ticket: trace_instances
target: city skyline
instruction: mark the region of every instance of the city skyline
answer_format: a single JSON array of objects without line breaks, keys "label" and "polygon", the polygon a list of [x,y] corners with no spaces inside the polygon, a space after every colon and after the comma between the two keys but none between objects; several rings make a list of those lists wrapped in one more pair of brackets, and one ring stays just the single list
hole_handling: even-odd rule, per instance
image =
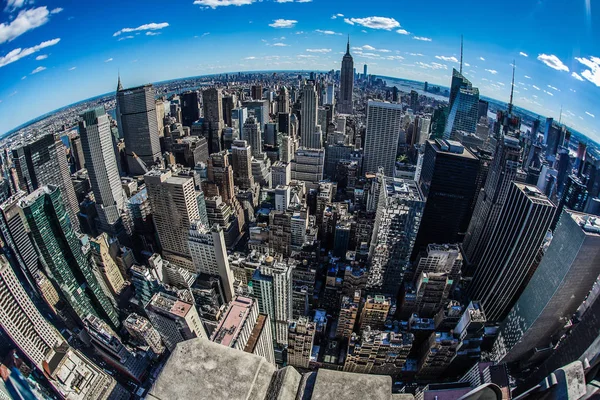
[{"label": "city skyline", "polygon": [[[328,1],[325,10],[323,1],[289,0],[260,1],[248,0],[197,0],[157,11],[153,3],[119,5],[109,4],[88,15],[87,7],[50,1],[45,4],[8,1],[1,14],[0,33],[0,70],[5,78],[0,88],[0,132],[6,132],[38,116],[66,105],[114,90],[115,76],[120,72],[126,87],[183,77],[218,73],[272,69],[339,70],[348,34],[357,72],[367,63],[372,74],[410,79],[448,86],[452,68],[460,61],[460,34],[465,36],[464,73],[485,96],[504,101],[509,97],[512,59],[516,60],[515,105],[558,120],[562,112],[562,121],[596,141],[600,141],[600,131],[595,126],[600,110],[596,103],[600,82],[599,48],[592,38],[598,36],[597,17],[584,0],[567,10],[557,1],[539,2],[528,8],[512,0],[504,3],[502,8],[493,8],[473,2],[458,5],[440,3],[426,9],[418,4],[399,5],[385,1],[368,12],[359,4]],[[544,21],[560,21],[560,27],[551,31],[534,28]],[[495,19],[508,21],[519,29],[506,29],[507,24],[489,25],[488,20],[492,12]],[[185,55],[182,62],[173,62],[180,53]]]}]

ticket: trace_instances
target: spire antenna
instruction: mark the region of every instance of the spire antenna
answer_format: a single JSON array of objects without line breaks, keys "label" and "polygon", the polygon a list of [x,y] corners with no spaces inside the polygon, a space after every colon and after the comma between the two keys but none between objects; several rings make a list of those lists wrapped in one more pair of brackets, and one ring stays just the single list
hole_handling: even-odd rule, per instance
[{"label": "spire antenna", "polygon": [[461,35],[461,42],[460,59],[460,74],[462,74],[463,68],[463,35]]},{"label": "spire antenna", "polygon": [[515,61],[514,59],[513,62],[513,71],[512,76],[511,89],[510,98],[508,106],[508,113],[509,115],[512,114],[513,104],[514,87],[515,71],[516,66]]},{"label": "spire antenna", "polygon": [[350,54],[350,45],[349,34],[348,34],[347,49],[347,54]]}]

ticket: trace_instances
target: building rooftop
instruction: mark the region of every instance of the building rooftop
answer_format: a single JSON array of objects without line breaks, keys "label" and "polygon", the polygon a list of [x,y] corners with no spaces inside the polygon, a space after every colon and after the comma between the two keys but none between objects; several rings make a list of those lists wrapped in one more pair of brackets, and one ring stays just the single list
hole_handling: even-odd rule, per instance
[{"label": "building rooftop", "polygon": [[262,357],[230,348],[202,339],[193,339],[178,344],[148,394],[146,399],[155,400],[194,400],[198,399],[259,400],[273,399],[286,400],[322,400],[336,398],[347,400],[413,400],[413,395],[392,395],[392,377],[334,371],[323,369],[302,375],[291,366],[278,370]]},{"label": "building rooftop", "polygon": [[224,315],[211,338],[212,341],[219,344],[230,347],[234,344],[251,311],[255,301],[251,298],[238,296],[231,301]]},{"label": "building rooftop", "polygon": [[600,236],[600,217],[593,215],[578,212],[570,210],[564,211],[578,224],[587,235]]},{"label": "building rooftop", "polygon": [[181,301],[174,297],[159,292],[151,299],[150,304],[155,308],[167,312],[182,318],[186,316],[192,306],[191,304]]},{"label": "building rooftop", "polygon": [[428,140],[428,142],[437,153],[441,153],[450,155],[460,157],[477,160],[477,158],[470,150],[466,148],[458,141],[450,140],[437,139],[435,140]]}]

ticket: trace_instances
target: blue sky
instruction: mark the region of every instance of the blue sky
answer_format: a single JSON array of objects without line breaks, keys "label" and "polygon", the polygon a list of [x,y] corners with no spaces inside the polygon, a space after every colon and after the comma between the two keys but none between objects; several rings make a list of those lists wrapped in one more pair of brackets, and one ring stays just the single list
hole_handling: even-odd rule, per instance
[{"label": "blue sky", "polygon": [[458,66],[461,33],[465,37],[464,72],[484,95],[506,101],[509,96],[512,59],[517,60],[515,104],[558,119],[561,104],[563,108],[563,121],[600,142],[600,0],[509,0],[498,2],[475,0],[454,1],[440,0],[420,1],[408,0],[362,1],[339,0],[177,0],[170,2],[150,0],[97,1],[2,0],[0,16],[0,134],[44,113],[74,102],[115,89],[118,70],[125,86],[188,76],[244,70],[289,69],[339,69],[348,33],[351,38],[352,53],[358,70],[367,62],[370,73],[407,78],[449,86],[452,67]]}]

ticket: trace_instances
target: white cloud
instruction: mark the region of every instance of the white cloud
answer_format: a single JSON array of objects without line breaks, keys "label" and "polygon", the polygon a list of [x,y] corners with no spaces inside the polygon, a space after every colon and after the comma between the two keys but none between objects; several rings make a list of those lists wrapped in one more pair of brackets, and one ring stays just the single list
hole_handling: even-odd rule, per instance
[{"label": "white cloud", "polygon": [[593,118],[595,118],[595,115],[587,111],[584,112],[589,116]]},{"label": "white cloud", "polygon": [[542,91],[548,95],[553,96],[554,96],[553,93],[549,92],[545,90]]},{"label": "white cloud", "polygon": [[254,56],[251,56],[244,58],[244,60],[254,60],[257,58]]},{"label": "white cloud", "polygon": [[343,21],[351,25],[360,25],[369,28],[373,29],[377,29],[390,30],[396,28],[400,28],[400,23],[393,18],[374,16],[370,17],[362,18],[345,18]]},{"label": "white cloud", "polygon": [[318,29],[314,31],[320,33],[327,35],[341,35],[341,33],[338,33],[334,31],[330,30],[324,30]]},{"label": "white cloud", "polygon": [[221,6],[232,6],[230,5],[237,6],[248,5],[253,3],[257,0],[195,0],[193,4],[214,9]]},{"label": "white cloud", "polygon": [[559,89],[553,86],[549,85],[547,85],[547,87],[556,91],[560,91]]},{"label": "white cloud", "polygon": [[413,56],[417,56],[421,57],[424,55],[420,53],[405,53],[410,55]]},{"label": "white cloud", "polygon": [[121,35],[122,33],[126,33],[142,31],[150,31],[163,29],[169,26],[169,23],[164,22],[162,23],[151,23],[142,25],[136,28],[124,28],[118,31],[113,34],[113,37]]},{"label": "white cloud", "polygon": [[403,29],[399,29],[395,31],[397,32],[396,33],[403,35],[410,35],[410,32],[406,31],[408,30]]},{"label": "white cloud", "polygon": [[0,44],[11,41],[31,30],[46,24],[49,20],[49,12],[46,6],[20,11],[16,17],[10,22],[4,22],[0,24]]},{"label": "white cloud", "polygon": [[272,21],[274,22],[268,25],[272,27],[275,28],[291,28],[295,26],[298,21],[294,20],[279,19]]},{"label": "white cloud", "polygon": [[126,36],[123,36],[118,39],[118,41],[121,41],[130,39],[134,39],[134,36],[130,35]]},{"label": "white cloud", "polygon": [[316,53],[328,53],[332,51],[331,49],[325,48],[314,48],[310,49],[306,49],[307,52]]},{"label": "white cloud", "polygon": [[[471,65],[470,64],[465,62],[464,64],[466,67],[470,67]],[[470,71],[473,72],[475,71]]]},{"label": "white cloud", "polygon": [[337,19],[339,17],[344,17],[344,14],[339,13],[334,15],[330,18],[333,19]]},{"label": "white cloud", "polygon": [[404,57],[397,55],[395,56],[387,56],[386,59],[389,60],[404,60]]},{"label": "white cloud", "polygon": [[160,32],[156,32],[148,31],[147,33],[146,31],[146,36],[153,36],[160,35]]},{"label": "white cloud", "polygon": [[539,54],[537,58],[539,60],[549,67],[556,70],[561,71],[569,72],[569,68],[555,55]]},{"label": "white cloud", "polygon": [[577,91],[573,89],[571,87],[569,90],[575,93]]},{"label": "white cloud", "polygon": [[490,69],[486,69],[484,70],[494,75],[496,75],[498,72],[496,70]]},{"label": "white cloud", "polygon": [[272,46],[279,47],[287,47],[288,45],[284,43],[279,42],[277,43],[272,44]]},{"label": "white cloud", "polygon": [[421,41],[431,42],[432,40],[433,39],[425,37],[417,36],[413,36],[413,39]]},{"label": "white cloud", "polygon": [[7,2],[6,6],[4,10],[6,12],[12,12],[23,7],[26,3],[29,3],[25,0],[7,0]]},{"label": "white cloud", "polygon": [[49,12],[52,14],[57,14],[63,11],[63,8],[58,7],[53,9]]},{"label": "white cloud", "polygon": [[579,75],[578,73],[574,72],[572,72],[571,76],[575,78],[580,81],[584,81],[584,78]]},{"label": "white cloud", "polygon": [[38,67],[31,72],[32,76],[34,74],[36,74],[43,71],[47,69],[46,67],[40,66]]},{"label": "white cloud", "polygon": [[584,70],[581,74],[581,76],[597,86],[600,86],[600,57],[593,57],[587,58],[577,58],[575,59],[590,69]]},{"label": "white cloud", "polygon": [[458,59],[456,57],[452,56],[440,56],[436,55],[435,58],[444,61],[449,62],[453,62],[458,63]]},{"label": "white cloud", "polygon": [[525,52],[521,52],[518,54],[524,57],[528,57],[528,54],[524,53]]},{"label": "white cloud", "polygon": [[527,79],[531,79],[531,77],[527,75],[525,75],[523,76]]},{"label": "white cloud", "polygon": [[485,61],[485,58],[480,56],[479,59],[479,60],[484,61]]},{"label": "white cloud", "polygon": [[24,76],[20,79],[23,80],[24,80],[28,77],[26,76]]},{"label": "white cloud", "polygon": [[28,48],[18,48],[11,51],[4,56],[0,56],[0,67],[2,67],[19,60],[24,57],[26,57],[48,47],[53,46],[60,42],[60,38],[56,38],[48,41],[43,42],[38,45]]},{"label": "white cloud", "polygon": [[533,88],[539,91],[540,90],[542,90],[540,88],[535,85],[532,85]]},{"label": "white cloud", "polygon": [[434,62],[433,62],[429,64],[421,62],[416,62],[415,64],[425,69],[432,69],[436,70],[441,69],[446,70],[448,69],[447,65]]},{"label": "white cloud", "polygon": [[299,58],[315,58],[318,56],[313,55],[309,55],[301,54],[296,56]]},{"label": "white cloud", "polygon": [[38,61],[40,61],[48,58],[48,55],[44,54],[45,55],[40,55],[35,58]]},{"label": "white cloud", "polygon": [[114,61],[113,60],[113,58],[109,58],[104,61],[106,63]]},{"label": "white cloud", "polygon": [[67,70],[72,71],[74,70],[78,67],[75,66],[72,67]]}]

